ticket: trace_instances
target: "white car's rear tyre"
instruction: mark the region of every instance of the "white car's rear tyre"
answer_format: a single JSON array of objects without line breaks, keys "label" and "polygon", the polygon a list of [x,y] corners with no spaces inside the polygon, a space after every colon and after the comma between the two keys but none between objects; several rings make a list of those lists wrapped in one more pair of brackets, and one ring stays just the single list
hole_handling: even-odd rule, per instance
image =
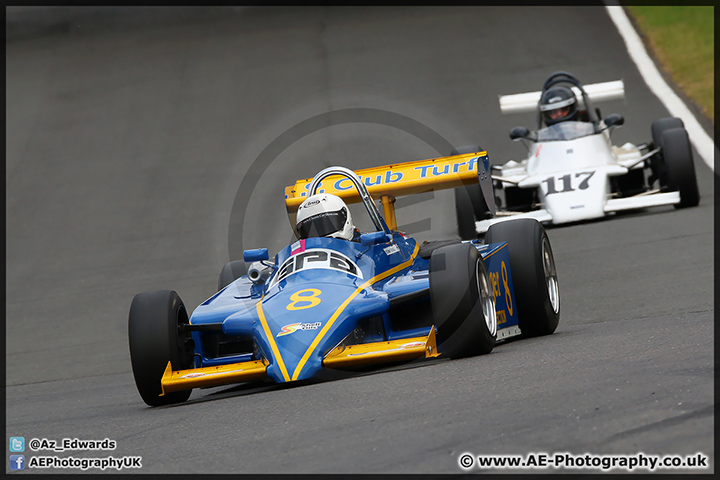
[{"label": "white car's rear tyre", "polygon": [[680,191],[680,203],[675,205],[676,208],[692,207],[698,205],[700,199],[691,147],[687,133],[684,128],[680,127],[663,131],[661,139],[662,152],[667,173],[667,180],[669,189]]},{"label": "white car's rear tyre", "polygon": [[662,133],[666,130],[674,128],[681,128],[685,126],[681,118],[673,117],[665,117],[656,120],[652,122],[651,127],[651,131],[653,143],[656,147],[661,146],[661,141]]},{"label": "white car's rear tyre", "polygon": [[[682,120],[676,117],[663,117],[652,122],[651,126],[652,144],[652,148],[662,147],[662,135],[664,131],[674,128],[684,127]],[[669,191],[667,169],[663,157],[663,151],[653,156],[649,161],[650,166],[652,173],[652,178],[658,180],[661,189],[666,192]]]}]

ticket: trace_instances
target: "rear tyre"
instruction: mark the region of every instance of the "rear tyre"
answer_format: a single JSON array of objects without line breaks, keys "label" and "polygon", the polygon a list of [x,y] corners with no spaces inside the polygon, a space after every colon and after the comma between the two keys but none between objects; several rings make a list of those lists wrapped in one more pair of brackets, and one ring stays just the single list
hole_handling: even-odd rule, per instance
[{"label": "rear tyre", "polygon": [[[479,184],[455,188],[455,197],[456,215],[458,226],[458,235],[463,240],[470,240],[478,238],[478,233],[476,229],[475,221],[485,219],[487,213],[484,205],[482,189]],[[476,145],[466,145],[452,149],[450,155],[459,155],[484,151],[481,147]]]},{"label": "rear tyre", "polygon": [[699,195],[691,147],[687,133],[684,128],[674,128],[663,131],[661,138],[662,151],[667,174],[667,184],[670,189],[680,191],[680,203],[675,205],[676,208],[692,207],[699,204]]},{"label": "rear tyre", "polygon": [[497,322],[494,301],[484,261],[475,247],[467,242],[439,248],[433,252],[430,259],[429,274],[430,293],[433,316],[437,330],[437,340],[445,356],[452,358],[458,358],[488,353],[492,350],[495,344],[497,332]]},{"label": "rear tyre", "polygon": [[129,315],[129,347],[133,373],[138,390],[144,402],[151,406],[167,405],[186,401],[191,394],[191,390],[168,393],[162,396],[161,379],[169,361],[173,370],[190,369],[193,365],[193,342],[189,333],[180,329],[179,325],[188,323],[188,316],[184,304],[176,292],[164,290],[139,293],[133,298]]},{"label": "rear tyre", "polygon": [[652,138],[654,146],[658,147],[662,145],[661,141],[662,133],[666,130],[677,128],[684,128],[684,125],[681,119],[676,117],[665,117],[656,120],[652,122],[651,127]]},{"label": "rear tyre", "polygon": [[[685,128],[681,119],[676,117],[665,117],[653,121],[651,125],[652,142],[654,148],[662,147],[662,135],[664,131],[675,128]],[[668,191],[668,175],[663,156],[663,151],[650,158],[649,163],[652,173],[652,177],[651,187],[655,179],[659,180],[660,187],[662,191]]]},{"label": "rear tyre", "polygon": [[[481,195],[482,193],[479,188],[479,184],[465,187],[459,187],[455,189],[455,204],[457,224],[457,231],[458,235],[461,240],[472,240],[478,238],[478,234],[476,224],[476,219],[474,207],[471,199],[473,195]],[[472,187],[478,187],[476,192],[472,192]]]},{"label": "rear tyre", "polygon": [[512,186],[510,187],[504,187],[503,190],[505,194],[505,207],[507,211],[528,212],[533,209],[534,204],[539,203],[537,196],[536,189],[530,188],[521,188]]},{"label": "rear tyre", "polygon": [[556,268],[549,240],[543,226],[535,219],[514,219],[491,225],[486,234],[486,244],[508,242],[509,261],[519,325],[523,336],[528,337],[551,334],[556,330],[559,321],[560,303]]},{"label": "rear tyre", "polygon": [[218,281],[218,292],[228,285],[242,276],[247,274],[247,266],[243,260],[236,260],[226,263],[223,267],[220,273]]}]

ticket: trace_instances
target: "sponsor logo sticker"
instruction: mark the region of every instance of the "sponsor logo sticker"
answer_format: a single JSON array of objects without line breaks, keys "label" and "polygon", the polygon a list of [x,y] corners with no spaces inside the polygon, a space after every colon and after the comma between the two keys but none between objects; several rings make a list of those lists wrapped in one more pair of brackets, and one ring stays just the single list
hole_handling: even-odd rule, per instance
[{"label": "sponsor logo sticker", "polygon": [[304,251],[305,249],[305,241],[304,239],[296,242],[291,245],[291,255],[295,255]]},{"label": "sponsor logo sticker", "polygon": [[384,248],[384,252],[388,255],[399,252],[400,251],[399,247],[395,244],[393,244],[389,246]]},{"label": "sponsor logo sticker", "polygon": [[298,322],[298,323],[289,324],[282,327],[280,332],[275,337],[280,337],[286,335],[294,333],[299,330],[316,330],[322,326],[322,322],[303,323]]}]

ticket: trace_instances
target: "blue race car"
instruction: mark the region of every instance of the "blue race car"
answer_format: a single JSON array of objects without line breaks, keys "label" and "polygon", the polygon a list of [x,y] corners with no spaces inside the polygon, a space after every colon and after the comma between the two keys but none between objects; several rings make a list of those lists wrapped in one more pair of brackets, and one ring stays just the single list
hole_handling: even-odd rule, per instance
[{"label": "blue race car", "polygon": [[[481,151],[353,171],[343,167],[325,168],[313,178],[300,180],[285,189],[285,203],[298,240],[279,251],[271,262],[267,249],[244,250],[244,259],[227,263],[220,274],[218,291],[189,314],[177,293],[169,290],[145,292],[134,296],[129,315],[129,343],[133,373],[141,397],[147,405],[156,406],[187,401],[192,389],[260,380],[279,383],[330,377],[329,373],[433,357],[457,358],[490,353],[497,342],[519,335],[528,337],[553,333],[558,324],[560,310],[557,275],[550,243],[542,225],[534,219],[517,219],[490,226],[483,243],[478,239],[419,242],[397,229],[394,205],[395,197],[446,188],[461,190],[479,184],[479,201],[490,215],[495,212],[488,154]],[[318,206],[320,197],[342,202],[363,204],[376,230],[361,234],[357,230],[345,236],[327,234],[347,221],[340,211],[325,210],[308,217],[303,209]],[[475,221],[475,211],[458,212],[458,222]],[[382,215],[374,198],[382,205]]]}]

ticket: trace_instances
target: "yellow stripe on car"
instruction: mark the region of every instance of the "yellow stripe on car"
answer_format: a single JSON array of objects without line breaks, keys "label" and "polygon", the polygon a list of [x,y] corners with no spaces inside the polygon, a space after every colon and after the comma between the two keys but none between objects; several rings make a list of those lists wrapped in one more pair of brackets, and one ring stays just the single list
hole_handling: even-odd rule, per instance
[{"label": "yellow stripe on car", "polygon": [[289,381],[290,379],[288,372],[273,336],[272,332],[270,330],[262,308],[262,299],[257,302],[256,307],[257,313],[262,325],[264,331],[273,352],[276,358],[282,374],[285,381]]},{"label": "yellow stripe on car", "polygon": [[356,289],[340,306],[333,314],[306,351],[293,374],[292,380],[297,380],[304,366],[312,353],[335,321],[351,301],[363,290],[369,286],[405,268],[411,266],[419,250],[419,245],[416,243],[414,250],[409,260],[398,265],[386,271],[371,278]]}]

